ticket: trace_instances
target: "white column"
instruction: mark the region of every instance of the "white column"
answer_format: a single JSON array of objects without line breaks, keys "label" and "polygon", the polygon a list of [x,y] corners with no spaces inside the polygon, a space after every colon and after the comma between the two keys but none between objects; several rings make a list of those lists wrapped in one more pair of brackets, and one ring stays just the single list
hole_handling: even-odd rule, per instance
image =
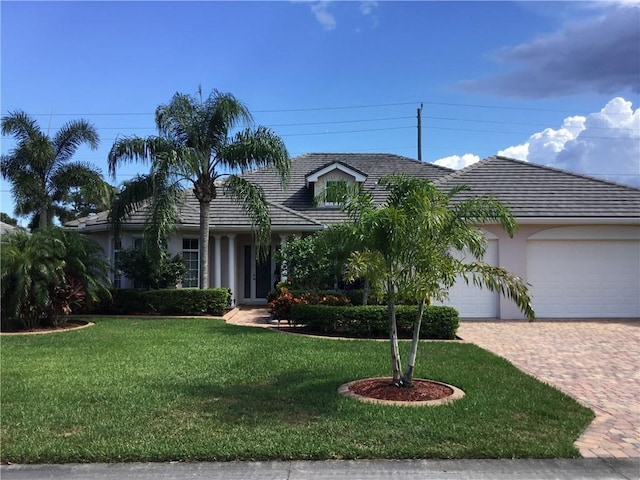
[{"label": "white column", "polygon": [[222,279],[221,266],[221,235],[215,235],[214,238],[214,287],[219,289],[222,285],[221,277]]},{"label": "white column", "polygon": [[[282,261],[280,268],[280,281],[282,282],[286,282],[287,280],[288,275],[286,262]],[[282,234],[279,234],[280,238],[280,244],[281,248],[285,246],[287,242],[288,236],[289,235],[284,234],[280,233]]]},{"label": "white column", "polygon": [[233,235],[228,235],[228,277],[229,285],[228,285],[231,290],[231,303],[233,307],[236,303],[236,267],[235,238],[236,234],[231,234]]}]

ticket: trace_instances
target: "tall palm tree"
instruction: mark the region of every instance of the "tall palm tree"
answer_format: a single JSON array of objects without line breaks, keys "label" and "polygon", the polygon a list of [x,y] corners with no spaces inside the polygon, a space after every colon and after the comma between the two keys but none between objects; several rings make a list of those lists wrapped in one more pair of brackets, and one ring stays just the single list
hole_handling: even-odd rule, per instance
[{"label": "tall palm tree", "polygon": [[[353,225],[350,235],[360,241],[360,249],[353,254],[348,266],[348,280],[364,276],[380,283],[388,302],[393,383],[398,386],[412,386],[420,328],[425,306],[431,304],[433,300],[445,301],[449,290],[458,278],[500,293],[513,300],[531,321],[534,317],[526,282],[502,268],[493,266],[481,261],[486,251],[486,237],[477,225],[489,222],[501,225],[509,235],[513,235],[517,225],[508,207],[492,197],[477,197],[456,201],[455,196],[469,188],[460,186],[447,193],[439,191],[435,186],[426,180],[400,176],[388,176],[378,183],[388,191],[387,201],[381,205],[376,205],[371,195],[352,188],[336,192],[343,207],[350,215]],[[405,373],[401,371],[395,307],[399,297],[419,303],[418,315],[414,322],[414,334]],[[478,261],[466,263],[450,253],[455,250],[470,252]]]},{"label": "tall palm tree", "polygon": [[36,121],[23,111],[14,111],[1,119],[1,130],[3,135],[12,135],[17,141],[16,147],[9,154],[0,156],[0,174],[12,183],[12,193],[16,203],[15,214],[23,216],[31,216],[31,227],[43,228],[51,224],[54,216],[59,216],[64,209],[64,201],[70,190],[77,187],[89,192],[102,189],[104,184],[100,171],[86,162],[70,162],[80,145],[87,144],[94,150],[98,147],[99,137],[94,126],[85,120],[77,120],[68,122],[51,138],[41,130]]},{"label": "tall palm tree", "polygon": [[127,137],[116,141],[109,154],[109,167],[111,174],[115,175],[116,167],[123,162],[150,162],[150,172],[127,183],[112,207],[110,217],[117,231],[122,220],[133,211],[146,203],[149,213],[145,234],[149,248],[157,253],[162,249],[170,230],[174,227],[178,206],[183,197],[184,187],[191,185],[200,207],[200,289],[209,287],[209,236],[211,203],[217,196],[220,188],[239,202],[250,217],[256,230],[256,240],[263,254],[270,238],[270,218],[263,190],[237,174],[257,167],[274,166],[284,187],[288,180],[290,169],[290,159],[283,141],[266,127],[240,128],[253,122],[247,107],[230,94],[214,90],[204,99],[200,89],[196,96],[176,93],[168,104],[157,107],[155,118],[159,135],[145,138]]}]

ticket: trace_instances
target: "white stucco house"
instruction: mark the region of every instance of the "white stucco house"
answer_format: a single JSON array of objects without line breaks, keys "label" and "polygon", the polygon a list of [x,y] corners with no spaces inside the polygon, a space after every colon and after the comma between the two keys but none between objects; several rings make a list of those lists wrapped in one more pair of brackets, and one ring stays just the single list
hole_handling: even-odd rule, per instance
[{"label": "white stucco house", "polygon": [[[460,183],[472,187],[465,195],[491,194],[510,206],[521,227],[511,239],[496,225],[483,225],[489,244],[485,261],[503,267],[525,279],[531,286],[534,308],[539,318],[640,318],[640,189],[621,185],[534,164],[496,156],[457,171],[391,154],[331,154],[305,154],[292,159],[291,182],[282,191],[276,173],[267,167],[245,174],[246,178],[264,189],[272,217],[272,254],[265,264],[257,263],[249,219],[235,203],[221,194],[211,205],[210,286],[230,287],[236,304],[262,304],[276,280],[275,247],[292,236],[316,231],[345,218],[344,214],[333,204],[313,206],[313,197],[332,181],[360,182],[380,202],[386,193],[376,185],[380,177],[387,174],[401,173],[431,180],[437,187],[447,190]],[[460,283],[452,289],[448,303],[458,309],[462,317],[513,319],[523,317],[516,305],[497,294]],[[113,239],[104,213],[69,222],[66,226],[91,235],[113,259],[120,249],[141,244],[145,211],[138,211],[124,225],[119,243]],[[191,270],[191,277],[182,287],[198,287],[198,202],[190,191],[178,215],[178,224],[169,244],[171,253],[182,252]],[[128,279],[116,277],[113,282],[120,287],[131,287]]]}]

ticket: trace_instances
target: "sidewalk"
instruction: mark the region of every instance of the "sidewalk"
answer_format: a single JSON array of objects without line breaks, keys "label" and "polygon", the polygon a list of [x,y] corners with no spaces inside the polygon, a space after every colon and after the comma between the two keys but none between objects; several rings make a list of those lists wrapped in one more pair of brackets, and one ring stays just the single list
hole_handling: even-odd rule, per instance
[{"label": "sidewalk", "polygon": [[569,480],[640,480],[640,459],[626,459],[472,460],[385,460],[325,461],[192,463],[79,464],[49,465],[12,465],[0,467],[0,479],[5,480],[117,480],[123,479],[140,480],[181,480],[185,479],[228,480],[252,479],[269,480],[420,480]]}]

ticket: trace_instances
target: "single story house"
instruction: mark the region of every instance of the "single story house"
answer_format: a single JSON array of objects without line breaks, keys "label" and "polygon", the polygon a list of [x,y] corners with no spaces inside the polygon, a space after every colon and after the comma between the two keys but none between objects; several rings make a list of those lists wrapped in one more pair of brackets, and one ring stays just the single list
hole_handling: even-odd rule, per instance
[{"label": "single story house", "polygon": [[[437,187],[447,190],[458,184],[466,184],[472,189],[462,195],[491,194],[510,206],[521,227],[511,239],[496,225],[482,225],[488,239],[487,262],[503,267],[525,279],[531,286],[533,306],[539,318],[640,318],[640,189],[495,155],[459,171],[391,154],[366,154],[314,153],[293,158],[290,184],[282,191],[274,170],[263,168],[245,174],[246,178],[264,189],[272,217],[272,250],[292,236],[313,232],[346,218],[334,204],[314,205],[313,198],[331,182],[343,181],[361,183],[379,202],[385,199],[385,191],[376,184],[382,175],[401,173],[431,180]],[[211,203],[210,286],[230,287],[236,304],[264,304],[266,295],[277,280],[274,254],[264,263],[257,262],[250,221],[237,204],[222,194]],[[458,309],[462,317],[514,319],[523,317],[516,304],[490,291],[467,285],[461,281],[451,291],[448,303]],[[136,247],[142,240],[145,213],[141,209],[124,224],[120,241],[116,242],[109,231],[106,212],[70,222],[65,225],[90,234],[99,242],[111,258],[115,258],[121,248]],[[171,253],[182,252],[192,273],[182,287],[197,287],[199,205],[192,193],[188,192],[169,245]],[[131,286],[128,279],[117,277],[113,279],[118,287]]]}]

